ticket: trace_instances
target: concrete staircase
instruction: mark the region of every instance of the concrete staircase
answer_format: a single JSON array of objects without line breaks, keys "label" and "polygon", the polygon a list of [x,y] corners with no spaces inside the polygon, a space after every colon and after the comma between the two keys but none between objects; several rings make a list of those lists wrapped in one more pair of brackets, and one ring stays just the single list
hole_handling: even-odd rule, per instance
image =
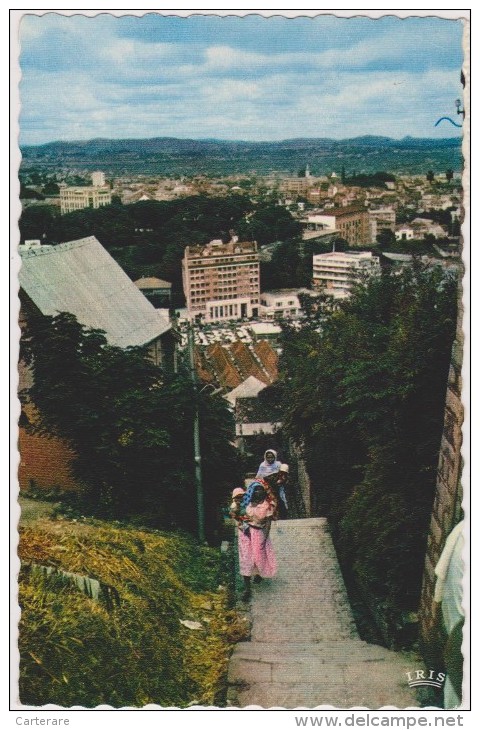
[{"label": "concrete staircase", "polygon": [[275,578],[255,585],[251,608],[252,629],[250,642],[243,642],[237,645],[230,660],[228,704],[235,707],[258,706],[266,708],[279,707],[286,708],[327,706],[340,708],[361,707],[376,709],[383,707],[418,707],[414,692],[408,687],[406,673],[417,667],[414,658],[362,641],[358,635],[326,520],[322,518],[277,521],[272,527],[271,535],[280,569]]}]

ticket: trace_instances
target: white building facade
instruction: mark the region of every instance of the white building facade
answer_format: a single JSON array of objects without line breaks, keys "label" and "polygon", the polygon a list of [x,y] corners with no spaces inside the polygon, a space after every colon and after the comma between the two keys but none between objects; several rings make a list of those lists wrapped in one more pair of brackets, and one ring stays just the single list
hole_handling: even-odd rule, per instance
[{"label": "white building facade", "polygon": [[262,292],[260,296],[260,303],[259,314],[262,319],[269,320],[273,320],[287,318],[294,318],[299,316],[301,312],[301,307],[298,294],[309,291],[305,289],[282,289]]},{"label": "white building facade", "polygon": [[330,294],[337,298],[344,298],[349,296],[352,286],[357,278],[366,274],[370,276],[380,274],[380,268],[379,257],[375,256],[370,252],[333,252],[313,256],[313,286],[315,290]]},{"label": "white building facade", "polygon": [[61,215],[87,208],[92,208],[96,209],[103,206],[111,204],[112,197],[110,188],[106,187],[95,187],[68,187],[60,188],[60,199]]},{"label": "white building facade", "polygon": [[415,237],[415,232],[413,228],[409,226],[405,225],[406,226],[400,226],[396,227],[395,233],[395,237],[397,241],[403,241],[413,240]]},{"label": "white building facade", "polygon": [[105,177],[105,173],[101,171],[96,171],[91,173],[92,186],[97,187],[105,187],[106,183]]}]

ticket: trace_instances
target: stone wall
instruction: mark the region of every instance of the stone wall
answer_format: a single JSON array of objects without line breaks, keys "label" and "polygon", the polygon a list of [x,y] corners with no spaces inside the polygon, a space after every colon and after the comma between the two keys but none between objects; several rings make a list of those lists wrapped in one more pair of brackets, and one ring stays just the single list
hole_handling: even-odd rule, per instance
[{"label": "stone wall", "polygon": [[429,654],[429,645],[433,644],[436,637],[432,636],[432,630],[434,626],[433,601],[435,582],[434,570],[448,535],[461,518],[463,493],[461,479],[462,460],[461,455],[463,412],[461,396],[461,375],[463,344],[462,318],[460,315],[458,324],[457,335],[452,351],[452,357],[447,390],[443,433],[440,450],[437,477],[437,485],[428,539],[420,607],[420,635],[425,653]]},{"label": "stone wall", "polygon": [[291,442],[290,446],[291,452],[295,459],[297,467],[297,475],[298,485],[303,502],[306,517],[312,516],[312,506],[311,483],[310,477],[309,477],[301,448]]}]

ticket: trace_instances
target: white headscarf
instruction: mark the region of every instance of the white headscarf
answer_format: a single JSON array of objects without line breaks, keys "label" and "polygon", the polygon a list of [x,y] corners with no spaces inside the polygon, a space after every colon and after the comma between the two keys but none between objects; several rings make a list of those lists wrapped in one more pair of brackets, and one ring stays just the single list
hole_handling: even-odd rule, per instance
[{"label": "white headscarf", "polygon": [[[260,465],[256,477],[261,478],[268,476],[279,471],[281,464],[281,462],[277,460],[277,452],[272,449],[267,449],[264,454],[264,461]],[[268,453],[274,454],[274,461],[270,464],[266,458]]]}]

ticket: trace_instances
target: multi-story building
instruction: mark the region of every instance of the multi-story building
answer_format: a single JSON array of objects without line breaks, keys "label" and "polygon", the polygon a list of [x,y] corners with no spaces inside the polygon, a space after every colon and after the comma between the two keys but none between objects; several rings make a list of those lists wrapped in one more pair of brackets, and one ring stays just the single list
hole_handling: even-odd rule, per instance
[{"label": "multi-story building", "polygon": [[96,171],[91,173],[92,185],[95,187],[105,187],[106,183],[105,179],[105,175],[106,174],[101,171]]},{"label": "multi-story building", "polygon": [[219,321],[258,316],[260,292],[259,260],[256,243],[233,241],[225,244],[220,241],[213,241],[204,246],[187,246],[182,263],[182,274],[184,291],[187,301],[188,317],[202,315],[205,321]]},{"label": "multi-story building", "polygon": [[384,207],[376,208],[370,208],[368,212],[370,217],[375,219],[378,223],[379,228],[388,228],[393,231],[395,227],[396,221],[396,213],[394,208],[389,206]]},{"label": "multi-story building", "polygon": [[370,235],[371,243],[376,243],[377,235],[386,230],[395,232],[396,214],[394,207],[382,207],[380,208],[372,208],[368,211],[369,215]]},{"label": "multi-story building", "polygon": [[349,296],[353,284],[358,277],[366,274],[371,276],[380,273],[379,258],[370,252],[333,252],[329,253],[313,255],[313,287],[318,291],[330,294],[337,298],[344,298]]},{"label": "multi-story building", "polygon": [[370,230],[368,209],[360,206],[346,206],[339,208],[331,208],[328,213],[316,214],[313,216],[308,216],[303,222],[304,227],[308,230],[315,230],[327,232],[332,232],[337,231],[339,236],[347,241],[351,246],[360,245],[370,245]]},{"label": "multi-story building", "polygon": [[304,176],[300,177],[283,178],[280,182],[279,189],[281,193],[288,194],[295,196],[307,196],[310,189],[317,182],[317,178],[312,177],[309,167],[307,164]]},{"label": "multi-story building", "polygon": [[87,208],[92,208],[96,209],[103,206],[111,204],[111,191],[109,187],[93,187],[66,187],[60,188],[60,197],[61,215]]}]

